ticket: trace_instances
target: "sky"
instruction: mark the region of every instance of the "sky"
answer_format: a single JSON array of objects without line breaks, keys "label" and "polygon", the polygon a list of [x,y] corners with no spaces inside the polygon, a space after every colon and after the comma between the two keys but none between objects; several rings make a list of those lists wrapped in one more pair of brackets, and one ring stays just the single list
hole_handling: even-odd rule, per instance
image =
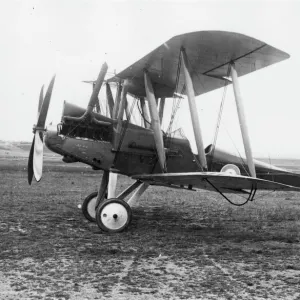
[{"label": "sky", "polygon": [[[91,92],[91,86],[81,81],[96,79],[103,61],[107,61],[110,72],[119,72],[175,35],[199,30],[217,30],[232,31],[248,35],[273,46],[290,54],[290,59],[240,78],[240,86],[246,111],[249,132],[254,156],[276,158],[284,157],[293,158],[300,158],[300,138],[298,133],[300,126],[300,103],[298,94],[300,61],[300,37],[298,31],[300,27],[300,1],[188,1],[163,0],[159,1],[140,1],[44,0],[35,1],[31,0],[0,0],[0,35],[1,39],[0,56],[0,106],[1,110],[0,127],[0,140],[32,140],[32,127],[36,122],[37,106],[40,89],[43,84],[47,86],[54,74],[57,74],[48,115],[47,122],[59,123],[64,99],[86,108]],[[225,106],[217,142],[217,146],[233,152],[243,153],[243,147],[233,95],[232,87],[228,87],[225,100]],[[205,146],[213,141],[218,112],[222,97],[223,88],[197,97],[197,103]],[[195,149],[187,99],[183,99],[175,122],[177,127],[181,127]],[[166,107],[163,129],[167,129],[172,103],[170,98]]]}]

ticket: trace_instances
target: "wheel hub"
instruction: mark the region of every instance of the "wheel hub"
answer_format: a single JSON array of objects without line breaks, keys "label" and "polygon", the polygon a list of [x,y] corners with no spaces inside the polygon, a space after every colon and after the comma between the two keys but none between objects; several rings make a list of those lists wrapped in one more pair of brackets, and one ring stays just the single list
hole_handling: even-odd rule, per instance
[{"label": "wheel hub", "polygon": [[122,205],[118,203],[109,203],[102,209],[101,216],[101,220],[104,226],[110,229],[111,230],[117,230],[123,227],[127,222],[129,217],[126,208]]}]

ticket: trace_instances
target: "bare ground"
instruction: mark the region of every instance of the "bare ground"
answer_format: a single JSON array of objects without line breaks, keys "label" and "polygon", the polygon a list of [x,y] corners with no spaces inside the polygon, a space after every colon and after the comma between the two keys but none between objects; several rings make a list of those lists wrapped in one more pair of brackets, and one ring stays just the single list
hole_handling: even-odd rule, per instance
[{"label": "bare ground", "polygon": [[[0,160],[1,175],[0,237],[0,299],[300,299],[300,203],[299,194],[280,192],[270,194],[243,207],[233,207],[215,193],[202,191],[192,192],[151,186],[133,209],[133,222],[126,232],[112,235],[101,232],[97,225],[86,220],[77,207],[89,193],[96,190],[100,179],[100,172],[93,172],[84,167],[70,166],[63,167],[58,163],[46,163],[43,180],[29,187],[27,183],[26,160],[7,158]],[[131,181],[123,176],[119,181],[119,190],[124,189]]]}]

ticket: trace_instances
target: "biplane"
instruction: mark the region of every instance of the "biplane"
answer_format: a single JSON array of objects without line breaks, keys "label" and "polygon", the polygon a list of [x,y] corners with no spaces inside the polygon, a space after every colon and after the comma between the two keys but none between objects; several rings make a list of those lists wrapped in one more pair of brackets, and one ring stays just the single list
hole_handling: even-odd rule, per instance
[{"label": "biplane", "polygon": [[[106,63],[103,64],[98,77],[93,83],[93,90],[87,108],[81,108],[65,101],[61,121],[57,126],[57,132],[45,129],[45,123],[55,77],[51,81],[44,98],[42,87],[39,99],[37,124],[33,128],[34,136],[28,160],[28,181],[30,185],[34,175],[37,182],[42,178],[43,154],[43,142],[51,150],[63,156],[63,161],[67,163],[80,162],[89,165],[96,170],[103,170],[99,190],[87,196],[82,205],[83,214],[90,221],[95,221],[102,230],[109,232],[120,232],[129,226],[132,216],[131,205],[152,185],[192,190],[196,188],[216,191],[231,203],[230,195],[241,194],[245,196],[244,204],[254,199],[258,190],[277,191],[275,190],[300,191],[300,175],[291,172],[254,159],[252,153],[243,102],[239,85],[239,77],[289,58],[288,54],[254,38],[238,33],[219,31],[200,31],[175,36],[121,72],[110,78],[106,78],[108,67]],[[196,105],[196,96],[224,87],[224,85],[232,85],[246,157],[244,158],[228,153],[212,144],[204,147],[200,122]],[[192,126],[197,149],[197,153],[193,153],[189,141],[177,130],[170,132],[164,132],[161,125],[164,114],[165,101],[169,98],[188,100]],[[125,174],[136,181],[120,194],[116,195],[117,174]],[[105,87],[108,107],[106,115],[101,110],[98,97],[101,87]],[[138,106],[142,124],[136,125],[131,121],[133,104]],[[116,96],[112,95],[112,84],[116,90]],[[127,96],[132,98],[132,105],[130,106]]]}]

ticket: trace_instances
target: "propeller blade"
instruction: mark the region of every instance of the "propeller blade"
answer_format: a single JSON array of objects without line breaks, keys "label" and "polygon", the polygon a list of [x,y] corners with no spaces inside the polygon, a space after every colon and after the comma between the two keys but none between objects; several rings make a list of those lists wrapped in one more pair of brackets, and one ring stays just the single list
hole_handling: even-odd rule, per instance
[{"label": "propeller blade", "polygon": [[28,175],[28,181],[29,185],[31,185],[33,177],[34,172],[33,169],[33,160],[34,150],[35,138],[34,136],[30,150],[28,161],[28,169],[27,167]]},{"label": "propeller blade", "polygon": [[54,75],[50,83],[48,88],[44,99],[41,106],[39,115],[37,123],[37,127],[40,128],[44,128],[47,115],[52,92],[54,83],[55,81],[55,75]]},{"label": "propeller blade", "polygon": [[38,110],[38,114],[37,119],[40,113],[41,108],[43,103],[43,94],[44,84],[41,89],[39,99]]},{"label": "propeller blade", "polygon": [[37,130],[35,134],[34,148],[33,155],[33,169],[35,178],[38,183],[40,181],[42,176],[43,162],[43,131],[39,130]]}]

